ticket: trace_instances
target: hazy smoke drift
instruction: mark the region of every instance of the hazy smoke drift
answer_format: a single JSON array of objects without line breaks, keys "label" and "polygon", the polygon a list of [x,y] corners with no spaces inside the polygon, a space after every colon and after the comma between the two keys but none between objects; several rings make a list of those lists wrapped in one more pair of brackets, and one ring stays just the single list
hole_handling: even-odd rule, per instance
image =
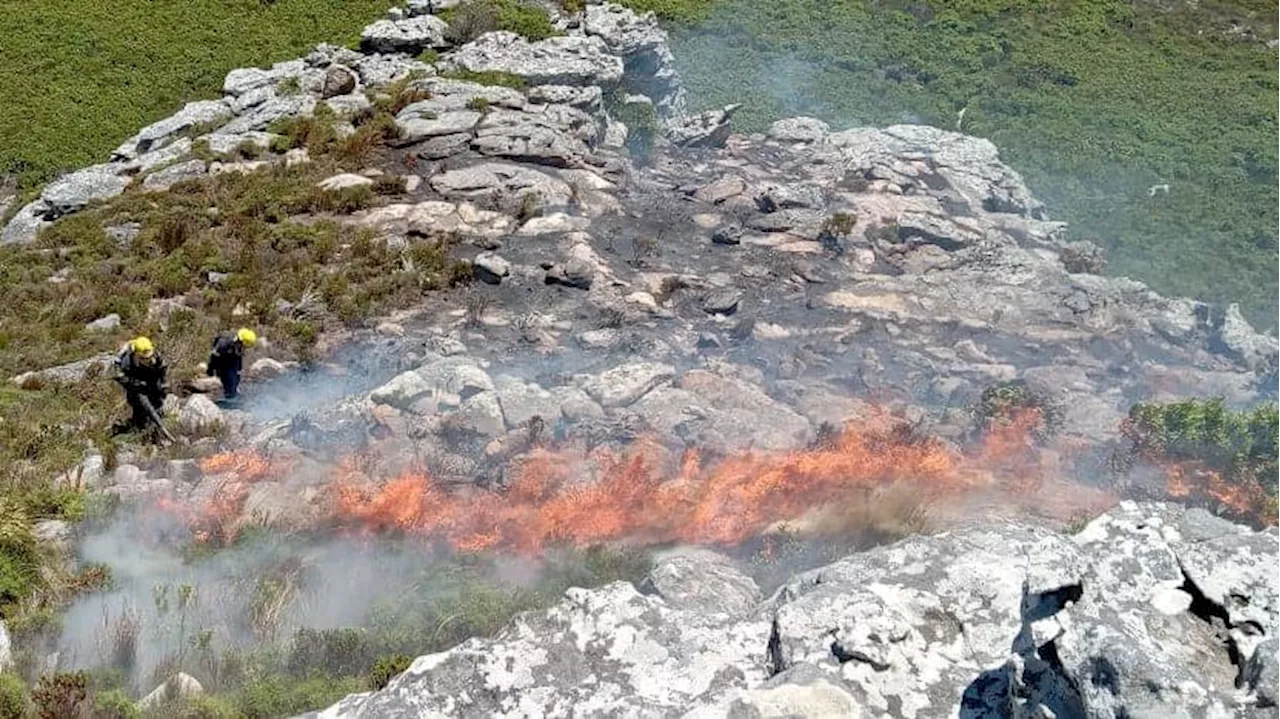
[{"label": "hazy smoke drift", "polygon": [[[424,568],[440,559],[417,544],[337,538],[266,537],[201,558],[189,559],[181,553],[190,531],[168,515],[141,511],[122,513],[101,531],[86,538],[80,547],[83,561],[109,564],[115,585],[110,592],[94,594],[77,601],[66,613],[59,642],[60,664],[71,667],[128,666],[144,691],[154,669],[182,653],[191,657],[200,634],[209,632],[209,647],[219,653],[231,648],[245,649],[265,642],[287,641],[298,628],[328,629],[363,625],[377,601],[408,591],[423,591],[416,581]],[[137,629],[132,658],[117,636],[131,625]]]}]

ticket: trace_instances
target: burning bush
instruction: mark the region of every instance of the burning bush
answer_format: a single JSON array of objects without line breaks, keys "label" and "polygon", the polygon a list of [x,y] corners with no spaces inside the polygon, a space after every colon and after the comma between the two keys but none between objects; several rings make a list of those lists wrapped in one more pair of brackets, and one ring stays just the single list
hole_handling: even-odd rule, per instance
[{"label": "burning bush", "polygon": [[1048,393],[1031,387],[1023,380],[1000,383],[986,388],[981,395],[974,412],[977,428],[986,433],[995,428],[1022,424],[1038,439],[1043,439],[1056,433],[1062,425],[1062,408]]},{"label": "burning bush", "polygon": [[1121,427],[1121,433],[1127,443],[1114,457],[1115,465],[1125,473],[1139,461],[1164,466],[1170,473],[1170,494],[1177,496],[1197,495],[1215,500],[1237,514],[1272,524],[1276,523],[1278,431],[1280,412],[1274,403],[1245,411],[1229,411],[1221,398],[1210,400],[1187,400],[1165,404],[1141,403],[1134,405]]}]

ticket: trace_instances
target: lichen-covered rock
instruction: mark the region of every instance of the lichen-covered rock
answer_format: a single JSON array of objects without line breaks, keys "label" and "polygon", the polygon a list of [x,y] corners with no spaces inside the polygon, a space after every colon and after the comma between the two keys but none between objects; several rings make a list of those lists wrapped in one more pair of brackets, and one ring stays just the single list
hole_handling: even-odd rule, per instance
[{"label": "lichen-covered rock", "polygon": [[150,174],[144,179],[143,184],[144,189],[151,191],[167,190],[173,185],[179,182],[198,178],[206,174],[208,168],[203,160],[193,159],[175,164]]},{"label": "lichen-covered rock", "polygon": [[424,14],[397,20],[380,20],[366,27],[362,33],[362,45],[376,52],[416,54],[425,49],[445,46],[444,34],[448,26],[444,21],[433,15]]},{"label": "lichen-covered rock", "polygon": [[186,400],[178,414],[178,421],[184,433],[191,435],[209,435],[218,432],[225,425],[221,410],[205,394],[194,394]]},{"label": "lichen-covered rock", "polygon": [[707,614],[723,613],[731,616],[746,617],[756,609],[762,600],[761,592],[755,581],[736,567],[733,561],[722,555],[706,550],[685,548],[657,558],[653,569],[640,585],[641,592],[660,596],[673,608],[697,611]]},{"label": "lichen-covered rock", "polygon": [[1219,338],[1225,347],[1252,369],[1265,371],[1276,367],[1278,354],[1280,354],[1280,345],[1275,337],[1257,333],[1241,315],[1238,304],[1232,303],[1227,308],[1222,319],[1219,331]]},{"label": "lichen-covered rock", "polygon": [[623,60],[610,52],[605,42],[598,37],[570,36],[558,36],[532,43],[517,34],[502,31],[488,33],[450,54],[447,62],[468,72],[502,72],[519,76],[531,85],[595,85],[608,90],[615,87],[623,77]]},{"label": "lichen-covered rock", "polygon": [[[1277,539],[1275,531],[1253,532],[1197,511],[1162,505],[1125,503],[1072,537],[1036,527],[1006,524],[907,539],[798,575],[763,603],[753,583],[725,559],[698,549],[660,558],[641,594],[622,582],[591,590],[571,589],[556,608],[520,616],[491,639],[472,639],[451,650],[420,658],[382,691],[348,697],[312,719],[419,716],[673,716],[717,718],[752,716],[1012,717],[1239,716],[1251,705],[1274,707]],[[1214,637],[1215,626],[1231,637]],[[1223,641],[1235,642],[1235,656]]]},{"label": "lichen-covered rock", "polygon": [[690,116],[679,116],[668,121],[665,126],[665,136],[675,145],[685,147],[723,147],[732,131],[731,118],[740,105],[735,104],[716,110],[710,110]]},{"label": "lichen-covered rock", "polygon": [[653,14],[638,15],[631,10],[612,3],[590,4],[585,9],[582,26],[584,33],[602,38],[610,52],[622,58],[631,91],[644,94],[652,100],[659,116],[663,118],[682,114],[685,109],[685,96],[675,62],[667,43],[667,34],[660,26]]},{"label": "lichen-covered rock", "polygon": [[772,123],[767,133],[770,138],[784,142],[800,142],[809,143],[821,141],[831,129],[826,122],[810,117],[793,117],[779,120]]},{"label": "lichen-covered rock", "polygon": [[420,657],[381,692],[351,696],[331,708],[308,716],[318,719],[429,716],[677,716],[694,705],[764,681],[768,674],[766,651],[770,625],[761,619],[726,625],[719,616],[675,609],[659,597],[642,595],[629,583],[619,582],[593,590],[569,589],[562,603],[545,612],[522,615],[492,640],[471,640],[448,652]]},{"label": "lichen-covered rock", "polygon": [[161,147],[175,139],[179,134],[196,127],[212,128],[225,122],[232,117],[232,109],[222,100],[204,100],[189,103],[173,115],[150,125],[144,128],[114,151],[113,156],[119,159],[133,159],[139,155]]},{"label": "lichen-covered rock", "polygon": [[403,410],[421,414],[430,414],[445,408],[456,408],[469,398],[480,393],[494,391],[494,384],[488,374],[476,364],[475,360],[465,357],[449,357],[425,363],[415,370],[404,372],[370,393],[370,400],[376,404],[384,404]]},{"label": "lichen-covered rock", "polygon": [[41,231],[51,223],[44,218],[49,212],[49,205],[41,199],[36,199],[19,209],[5,226],[3,232],[0,236],[0,244],[26,244],[35,240]]},{"label": "lichen-covered rock", "polygon": [[428,182],[433,189],[446,197],[495,201],[501,206],[519,208],[526,195],[533,195],[532,203],[535,208],[566,205],[574,193],[567,183],[541,171],[517,164],[489,162],[464,168],[451,170],[432,176]]},{"label": "lichen-covered rock", "polygon": [[129,178],[117,175],[112,165],[99,165],[65,175],[46,186],[42,192],[40,198],[48,208],[44,218],[50,220],[79,210],[91,202],[112,198],[122,193],[129,184]]}]

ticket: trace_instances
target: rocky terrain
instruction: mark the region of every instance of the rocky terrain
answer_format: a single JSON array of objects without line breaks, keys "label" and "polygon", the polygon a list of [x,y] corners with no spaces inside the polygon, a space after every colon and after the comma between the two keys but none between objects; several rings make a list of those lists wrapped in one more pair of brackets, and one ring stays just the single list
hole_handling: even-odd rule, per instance
[{"label": "rocky terrain", "polygon": [[1276,684],[1276,533],[1248,531],[1195,509],[1125,502],[1072,537],[1013,523],[900,541],[799,575],[766,599],[752,581],[714,553],[691,551],[664,558],[641,588],[623,582],[592,590],[570,590],[562,603],[547,612],[523,615],[492,639],[474,639],[446,652],[420,657],[382,692],[353,696],[313,717],[519,716],[848,717],[863,716],[968,717],[1274,716]]},{"label": "rocky terrain", "polygon": [[[257,360],[243,411],[222,411],[201,392],[216,390],[201,380],[175,410],[178,425],[207,449],[235,449],[270,463],[270,472],[233,462],[125,460],[109,472],[95,453],[68,480],[131,500],[161,497],[200,512],[217,505],[281,528],[311,527],[331,517],[335,463],[350,452],[374,458],[360,479],[374,485],[414,468],[444,483],[502,490],[514,464],[545,443],[590,449],[648,436],[669,449],[696,448],[711,457],[811,447],[845,423],[889,414],[959,451],[979,430],[971,407],[988,386],[1017,382],[1053,404],[1056,480],[1083,479],[1092,494],[1023,500],[1016,513],[1062,523],[1115,498],[1105,466],[1119,424],[1135,401],[1222,396],[1234,407],[1275,400],[1277,343],[1252,329],[1237,310],[1159,296],[1137,281],[1099,276],[1105,257],[1090,243],[1068,243],[1020,177],[986,140],[924,126],[836,129],[806,117],[781,120],[760,136],[731,133],[732,108],[690,116],[662,31],[651,16],[593,3],[577,16],[554,12],[560,35],[536,42],[496,31],[457,46],[437,12],[454,3],[414,1],[365,29],[361,51],[322,45],[304,59],[230,72],[222,98],[194,103],[128,139],[106,163],[65,175],[19,211],[4,230],[5,243],[30,243],[49,223],[128,192],[159,191],[204,176],[309,162],[306,148],[274,153],[273,123],[328,107],[340,135],[394,83],[419,95],[395,114],[395,134],[379,165],[325,179],[325,192],[363,187],[390,173],[403,176],[403,193],[336,219],[404,248],[445,237],[474,270],[474,285],[436,292],[424,305],[323,341],[330,360],[305,376],[271,358]],[[673,555],[640,590],[627,584],[571,592],[559,607],[520,618],[499,636],[419,659],[384,691],[350,698],[317,716],[851,716],[1225,716],[1275,706],[1276,537],[1172,506],[1124,504],[1074,536],[969,515],[949,534],[904,541],[801,574],[769,599],[725,560],[700,552]],[[75,381],[107,357],[14,377],[15,383]],[[1164,497],[1164,478],[1146,492]],[[256,160],[232,156],[254,146]]]}]

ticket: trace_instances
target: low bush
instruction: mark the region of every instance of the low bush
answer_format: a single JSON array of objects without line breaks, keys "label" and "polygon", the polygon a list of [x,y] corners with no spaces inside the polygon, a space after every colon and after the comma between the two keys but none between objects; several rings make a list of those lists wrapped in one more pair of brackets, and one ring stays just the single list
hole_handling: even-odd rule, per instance
[{"label": "low bush", "polygon": [[619,0],[619,4],[629,8],[639,13],[653,12],[658,18],[686,25],[693,25],[701,22],[707,18],[716,0]]},{"label": "low bush", "polygon": [[42,677],[30,693],[36,719],[67,719],[79,716],[88,709],[88,677],[83,671],[48,674]]},{"label": "low bush", "polygon": [[639,102],[624,102],[616,96],[611,96],[606,102],[607,111],[612,118],[626,125],[628,130],[626,146],[632,157],[641,162],[647,162],[651,154],[654,140],[661,130],[655,108],[651,103]]},{"label": "low bush", "polygon": [[0,673],[0,719],[24,719],[29,709],[29,703],[26,684],[19,677],[8,673]]},{"label": "low bush", "polygon": [[374,664],[369,672],[369,688],[375,691],[385,688],[393,678],[403,672],[412,664],[413,658],[403,653],[395,653],[380,657]]},{"label": "low bush", "polygon": [[505,31],[521,35],[533,43],[560,34],[545,11],[536,5],[515,0],[470,0],[460,5],[442,11],[439,16],[448,23],[446,39],[457,46],[470,42],[486,32]]},{"label": "low bush", "polygon": [[238,694],[236,705],[242,715],[248,719],[275,719],[279,717],[293,716],[330,705],[349,694],[365,691],[366,685],[361,677],[333,677],[317,676],[301,680],[276,675],[251,679]]},{"label": "low bush", "polygon": [[1220,496],[1230,493],[1248,503],[1248,508],[1266,523],[1276,523],[1278,456],[1280,452],[1280,408],[1272,403],[1249,410],[1229,410],[1221,398],[1207,400],[1187,400],[1169,403],[1139,403],[1134,405],[1121,425],[1121,433],[1126,443],[1112,459],[1123,472],[1139,461],[1157,462],[1191,463],[1219,475],[1228,487],[1209,492]]},{"label": "low bush", "polygon": [[997,428],[1018,425],[1036,438],[1042,439],[1055,434],[1061,427],[1063,415],[1062,405],[1047,393],[1033,388],[1023,381],[1018,380],[995,384],[984,389],[973,411],[976,427],[981,431],[990,431]]},{"label": "low bush", "polygon": [[139,719],[140,711],[136,705],[123,690],[117,689],[106,690],[95,694],[93,700],[93,719]]}]

